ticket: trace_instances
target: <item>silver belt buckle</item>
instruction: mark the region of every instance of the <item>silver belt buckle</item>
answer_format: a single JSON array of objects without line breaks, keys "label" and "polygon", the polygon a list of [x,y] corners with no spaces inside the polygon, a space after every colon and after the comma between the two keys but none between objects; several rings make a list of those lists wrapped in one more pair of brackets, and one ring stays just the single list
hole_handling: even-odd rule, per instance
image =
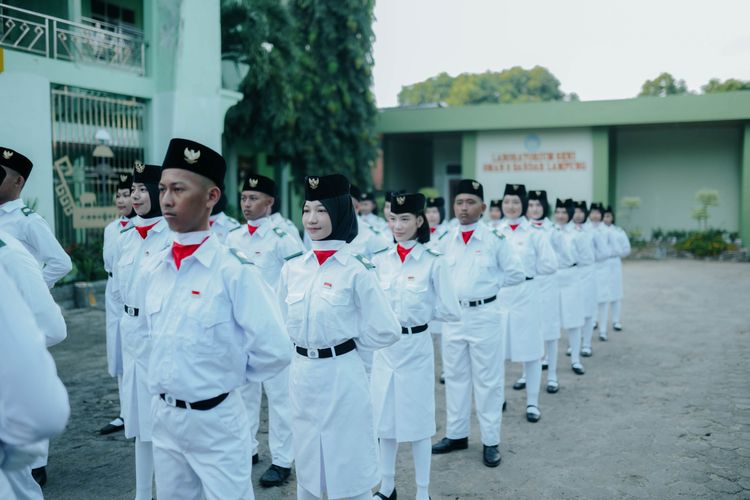
[{"label": "silver belt buckle", "polygon": [[169,405],[173,407],[176,407],[176,400],[173,396],[169,394],[165,394],[164,401]]},{"label": "silver belt buckle", "polygon": [[469,307],[470,300],[460,300],[460,305],[463,307]]},{"label": "silver belt buckle", "polygon": [[319,357],[319,353],[318,349],[312,349],[308,348],[307,353],[307,357],[311,359],[318,359]]},{"label": "silver belt buckle", "polygon": [[126,311],[129,316],[134,316],[134,308],[130,306],[126,306]]}]

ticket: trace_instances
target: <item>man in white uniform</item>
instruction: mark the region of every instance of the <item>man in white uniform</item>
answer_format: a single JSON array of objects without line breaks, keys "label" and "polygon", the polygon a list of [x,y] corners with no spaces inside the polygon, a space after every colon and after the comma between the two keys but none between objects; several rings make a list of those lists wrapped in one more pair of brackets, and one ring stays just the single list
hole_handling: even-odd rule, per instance
[{"label": "man in white uniform", "polygon": [[489,467],[499,466],[501,459],[499,450],[503,395],[506,330],[497,327],[504,322],[497,298],[500,287],[517,285],[526,279],[520,262],[504,237],[490,229],[480,221],[486,206],[483,200],[483,186],[477,181],[465,179],[458,184],[453,208],[461,224],[449,237],[443,249],[451,265],[451,272],[462,309],[462,321],[443,324],[447,419],[446,437],[432,447],[433,454],[440,454],[467,448],[470,425],[472,387],[483,446],[483,463]]},{"label": "man in white uniform", "polygon": [[20,196],[33,167],[32,162],[27,158],[19,153],[8,148],[0,147],[0,169],[5,171],[6,176],[0,187],[0,227],[20,241],[35,258],[43,269],[44,280],[50,288],[59,280],[69,273],[72,268],[72,263],[70,258],[59,244],[46,221],[42,217],[26,206]]}]

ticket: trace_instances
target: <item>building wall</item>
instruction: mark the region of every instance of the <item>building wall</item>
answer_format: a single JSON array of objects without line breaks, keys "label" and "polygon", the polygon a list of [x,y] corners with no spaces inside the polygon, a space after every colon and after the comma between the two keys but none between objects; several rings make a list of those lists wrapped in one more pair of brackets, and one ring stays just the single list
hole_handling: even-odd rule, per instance
[{"label": "building wall", "polygon": [[460,177],[460,175],[449,175],[446,169],[450,166],[456,165],[460,166],[462,162],[461,151],[462,153],[462,139],[460,135],[447,135],[445,136],[436,136],[433,141],[433,179],[425,181],[424,187],[430,186],[436,188],[442,197],[448,192],[449,178]]},{"label": "building wall", "polygon": [[705,126],[646,127],[619,129],[615,132],[615,187],[617,206],[621,205],[622,197],[638,196],[641,200],[641,206],[633,212],[633,221],[628,221],[622,208],[619,223],[641,230],[645,237],[649,237],[652,229],[698,229],[697,222],[691,218],[692,209],[698,206],[694,193],[702,189],[713,189],[719,192],[719,206],[710,209],[709,226],[735,231],[739,229],[740,165],[741,135],[739,126]]},{"label": "building wall", "polygon": [[432,183],[433,171],[433,143],[432,136],[428,134],[424,136],[396,137],[388,137],[384,143],[384,163],[385,167],[384,190],[404,189],[413,192]]}]

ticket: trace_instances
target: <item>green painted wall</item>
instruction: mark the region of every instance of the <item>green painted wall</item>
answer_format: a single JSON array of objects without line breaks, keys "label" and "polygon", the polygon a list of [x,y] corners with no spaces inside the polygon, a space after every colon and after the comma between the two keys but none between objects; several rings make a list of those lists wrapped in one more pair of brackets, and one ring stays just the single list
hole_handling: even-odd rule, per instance
[{"label": "green painted wall", "polygon": [[462,177],[473,179],[476,177],[476,159],[477,153],[476,151],[477,137],[475,132],[465,132],[462,137],[461,163],[462,169]]},{"label": "green painted wall", "polygon": [[637,196],[641,198],[641,207],[635,210],[633,220],[628,222],[622,209],[619,210],[619,224],[640,229],[647,238],[653,228],[672,229],[697,229],[697,223],[691,217],[692,209],[697,206],[694,193],[702,189],[714,189],[719,191],[720,205],[710,210],[709,226],[736,231],[739,227],[740,171],[740,129],[736,126],[674,126],[670,127],[646,127],[619,129],[616,133],[616,190],[618,207],[624,196]]},{"label": "green painted wall", "polygon": [[750,242],[750,122],[744,124],[742,132],[742,147],[741,172],[740,214],[740,237],[746,247]]},{"label": "green painted wall", "polygon": [[593,196],[592,201],[597,201],[608,205],[610,195],[609,191],[610,179],[610,144],[609,129],[606,127],[594,127],[591,132],[592,136],[593,150],[592,192]]}]

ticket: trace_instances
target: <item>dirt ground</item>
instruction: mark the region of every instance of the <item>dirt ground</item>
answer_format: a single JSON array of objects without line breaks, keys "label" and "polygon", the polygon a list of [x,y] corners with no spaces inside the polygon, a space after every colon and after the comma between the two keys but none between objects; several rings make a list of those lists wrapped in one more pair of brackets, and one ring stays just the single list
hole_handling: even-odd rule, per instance
[{"label": "dirt ground", "polygon": [[[750,308],[750,264],[685,261],[633,261],[624,263],[626,297],[623,306],[624,332],[611,332],[609,342],[594,341],[594,357],[583,360],[588,373],[580,378],[571,372],[562,348],[559,356],[561,392],[553,395],[541,392],[542,421],[534,425],[525,421],[525,395],[510,388],[521,368],[510,364],[506,370],[508,407],[503,420],[502,465],[494,470],[482,466],[477,420],[473,421],[469,450],[432,457],[431,494],[433,499],[552,498],[750,498]],[[49,481],[44,490],[47,499],[134,499],[133,443],[120,433],[102,438],[96,431],[118,412],[116,384],[106,373],[103,310],[68,310],[69,338],[52,349],[61,376],[70,393],[72,416],[65,434],[50,443]],[[280,488],[262,489],[257,480],[270,463],[267,442],[267,421],[261,422],[261,462],[252,472],[257,499],[295,498],[294,480]],[[400,498],[413,498],[415,491],[410,448],[403,444],[398,457],[397,486]],[[438,440],[444,435],[445,418],[443,385],[437,385]]]}]

